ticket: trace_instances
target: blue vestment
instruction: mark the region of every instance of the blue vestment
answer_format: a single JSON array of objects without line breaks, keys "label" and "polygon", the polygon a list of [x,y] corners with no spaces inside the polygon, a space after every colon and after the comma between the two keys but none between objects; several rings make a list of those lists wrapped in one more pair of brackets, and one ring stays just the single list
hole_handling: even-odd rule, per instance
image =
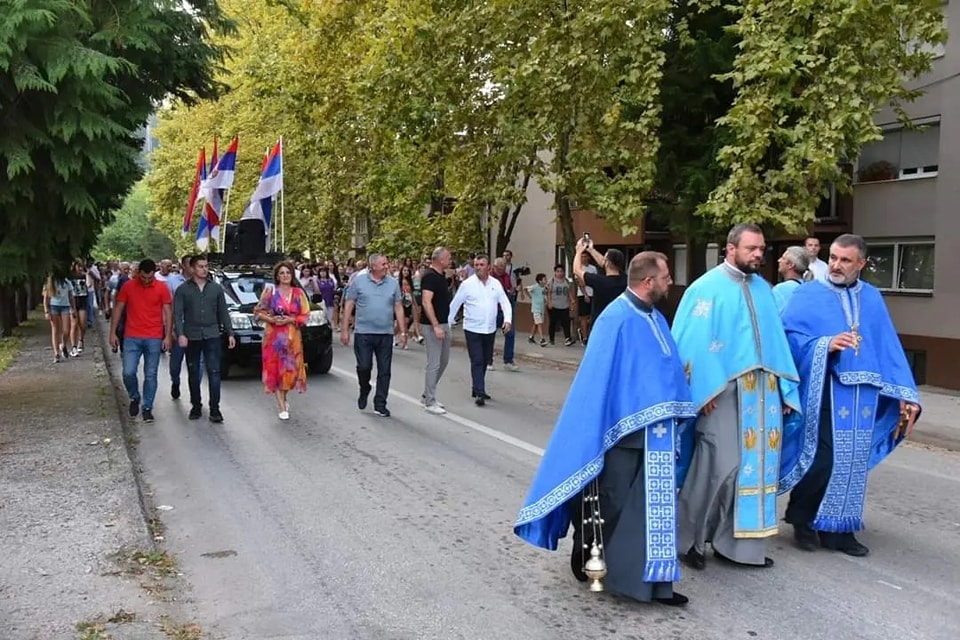
[{"label": "blue vestment", "polygon": [[605,454],[626,436],[643,432],[648,506],[647,530],[656,532],[648,537],[646,582],[673,581],[677,576],[675,528],[675,478],[676,434],[685,420],[695,416],[680,359],[665,319],[659,311],[643,312],[626,291],[605,309],[595,324],[585,353],[530,490],[514,526],[515,534],[534,545],[555,551],[560,537],[565,537],[571,521],[570,500],[579,497],[584,488],[602,472]]},{"label": "blue vestment", "polygon": [[[741,539],[768,537],[777,533],[776,490],[779,478],[779,452],[785,426],[782,420],[784,405],[795,411],[800,409],[799,378],[786,338],[770,285],[758,275],[746,275],[725,262],[700,277],[686,289],[676,313],[672,330],[690,382],[692,400],[698,412],[735,382],[738,397],[736,418],[739,435],[740,461],[733,500],[734,537]],[[704,494],[685,498],[688,507],[696,510],[709,508],[710,496]],[[684,436],[691,439],[682,443],[681,450],[692,447],[693,429]],[[704,458],[699,473],[708,473],[712,463]],[[682,482],[688,470],[681,466],[679,473]],[[713,533],[699,532],[708,538]]]},{"label": "blue vestment", "polygon": [[[894,438],[895,428],[900,419],[900,401],[919,404],[919,395],[900,341],[879,291],[870,284],[859,281],[850,287],[837,286],[825,280],[803,284],[792,297],[783,316],[787,336],[801,375],[801,395],[804,405],[802,428],[789,432],[785,437],[781,462],[781,492],[793,488],[809,469],[816,453],[820,418],[824,402],[830,402],[834,442],[833,466],[827,490],[812,528],[822,531],[847,532],[861,530],[867,472],[893,451],[903,437]],[[830,354],[829,343],[836,334],[853,331],[854,327],[863,340],[858,348]]]},{"label": "blue vestment", "polygon": [[802,284],[796,280],[786,280],[773,287],[773,293],[776,303],[778,311],[782,314],[786,307],[792,295],[799,287]]}]

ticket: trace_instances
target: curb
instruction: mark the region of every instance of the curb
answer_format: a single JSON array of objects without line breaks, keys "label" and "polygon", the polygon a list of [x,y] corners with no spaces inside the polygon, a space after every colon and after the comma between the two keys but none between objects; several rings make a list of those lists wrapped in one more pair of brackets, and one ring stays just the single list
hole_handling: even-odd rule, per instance
[{"label": "curb", "polygon": [[[514,356],[515,360],[525,363],[554,368],[558,370],[573,371],[577,371],[579,367],[579,362],[575,363],[569,361],[553,359],[549,357],[536,355],[525,353],[519,350],[514,350]],[[452,338],[451,345],[459,347],[466,348],[465,338],[460,334],[455,334]],[[494,351],[495,356],[502,356],[503,350],[502,346],[495,346]]]}]

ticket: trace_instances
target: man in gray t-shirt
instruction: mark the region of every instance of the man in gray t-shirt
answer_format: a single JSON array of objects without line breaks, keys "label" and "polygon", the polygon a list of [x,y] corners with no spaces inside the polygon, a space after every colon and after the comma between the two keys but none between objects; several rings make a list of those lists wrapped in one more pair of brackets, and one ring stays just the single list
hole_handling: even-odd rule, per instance
[{"label": "man in gray t-shirt", "polygon": [[357,273],[345,292],[346,299],[340,341],[345,345],[350,345],[349,321],[355,308],[356,316],[354,320],[354,347],[360,391],[358,399],[358,409],[365,410],[370,392],[374,356],[377,364],[377,382],[374,400],[374,412],[381,417],[390,417],[390,412],[386,406],[390,383],[394,329],[394,320],[399,325],[401,343],[405,348],[407,339],[400,287],[396,279],[388,275],[388,260],[383,254],[373,254],[369,257],[367,270]]}]

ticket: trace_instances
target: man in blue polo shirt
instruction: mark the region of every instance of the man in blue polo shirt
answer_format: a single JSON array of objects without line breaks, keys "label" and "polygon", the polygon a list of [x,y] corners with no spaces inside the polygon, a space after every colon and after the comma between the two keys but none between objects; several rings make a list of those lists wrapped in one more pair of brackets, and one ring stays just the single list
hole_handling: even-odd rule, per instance
[{"label": "man in blue polo shirt", "polygon": [[[388,260],[383,254],[373,254],[369,257],[367,270],[357,273],[345,293],[344,319],[349,320],[355,308],[354,331],[354,347],[360,391],[358,399],[358,409],[363,410],[367,407],[374,356],[377,364],[377,382],[374,400],[374,412],[381,417],[390,417],[387,402],[390,381],[394,332],[394,320],[399,324],[401,344],[406,347],[407,337],[400,288],[396,279],[388,275]],[[350,338],[348,321],[343,321],[340,341],[345,345],[349,345]]]}]

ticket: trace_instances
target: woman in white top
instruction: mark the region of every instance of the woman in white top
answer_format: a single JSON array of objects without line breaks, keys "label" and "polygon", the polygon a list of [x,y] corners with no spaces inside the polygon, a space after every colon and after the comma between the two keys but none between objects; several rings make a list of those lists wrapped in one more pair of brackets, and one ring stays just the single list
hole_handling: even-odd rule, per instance
[{"label": "woman in white top", "polygon": [[71,321],[76,315],[72,283],[64,279],[54,279],[51,275],[47,280],[43,292],[43,302],[45,317],[51,325],[51,341],[54,354],[54,362],[58,363],[67,357],[65,339],[71,332]]}]

